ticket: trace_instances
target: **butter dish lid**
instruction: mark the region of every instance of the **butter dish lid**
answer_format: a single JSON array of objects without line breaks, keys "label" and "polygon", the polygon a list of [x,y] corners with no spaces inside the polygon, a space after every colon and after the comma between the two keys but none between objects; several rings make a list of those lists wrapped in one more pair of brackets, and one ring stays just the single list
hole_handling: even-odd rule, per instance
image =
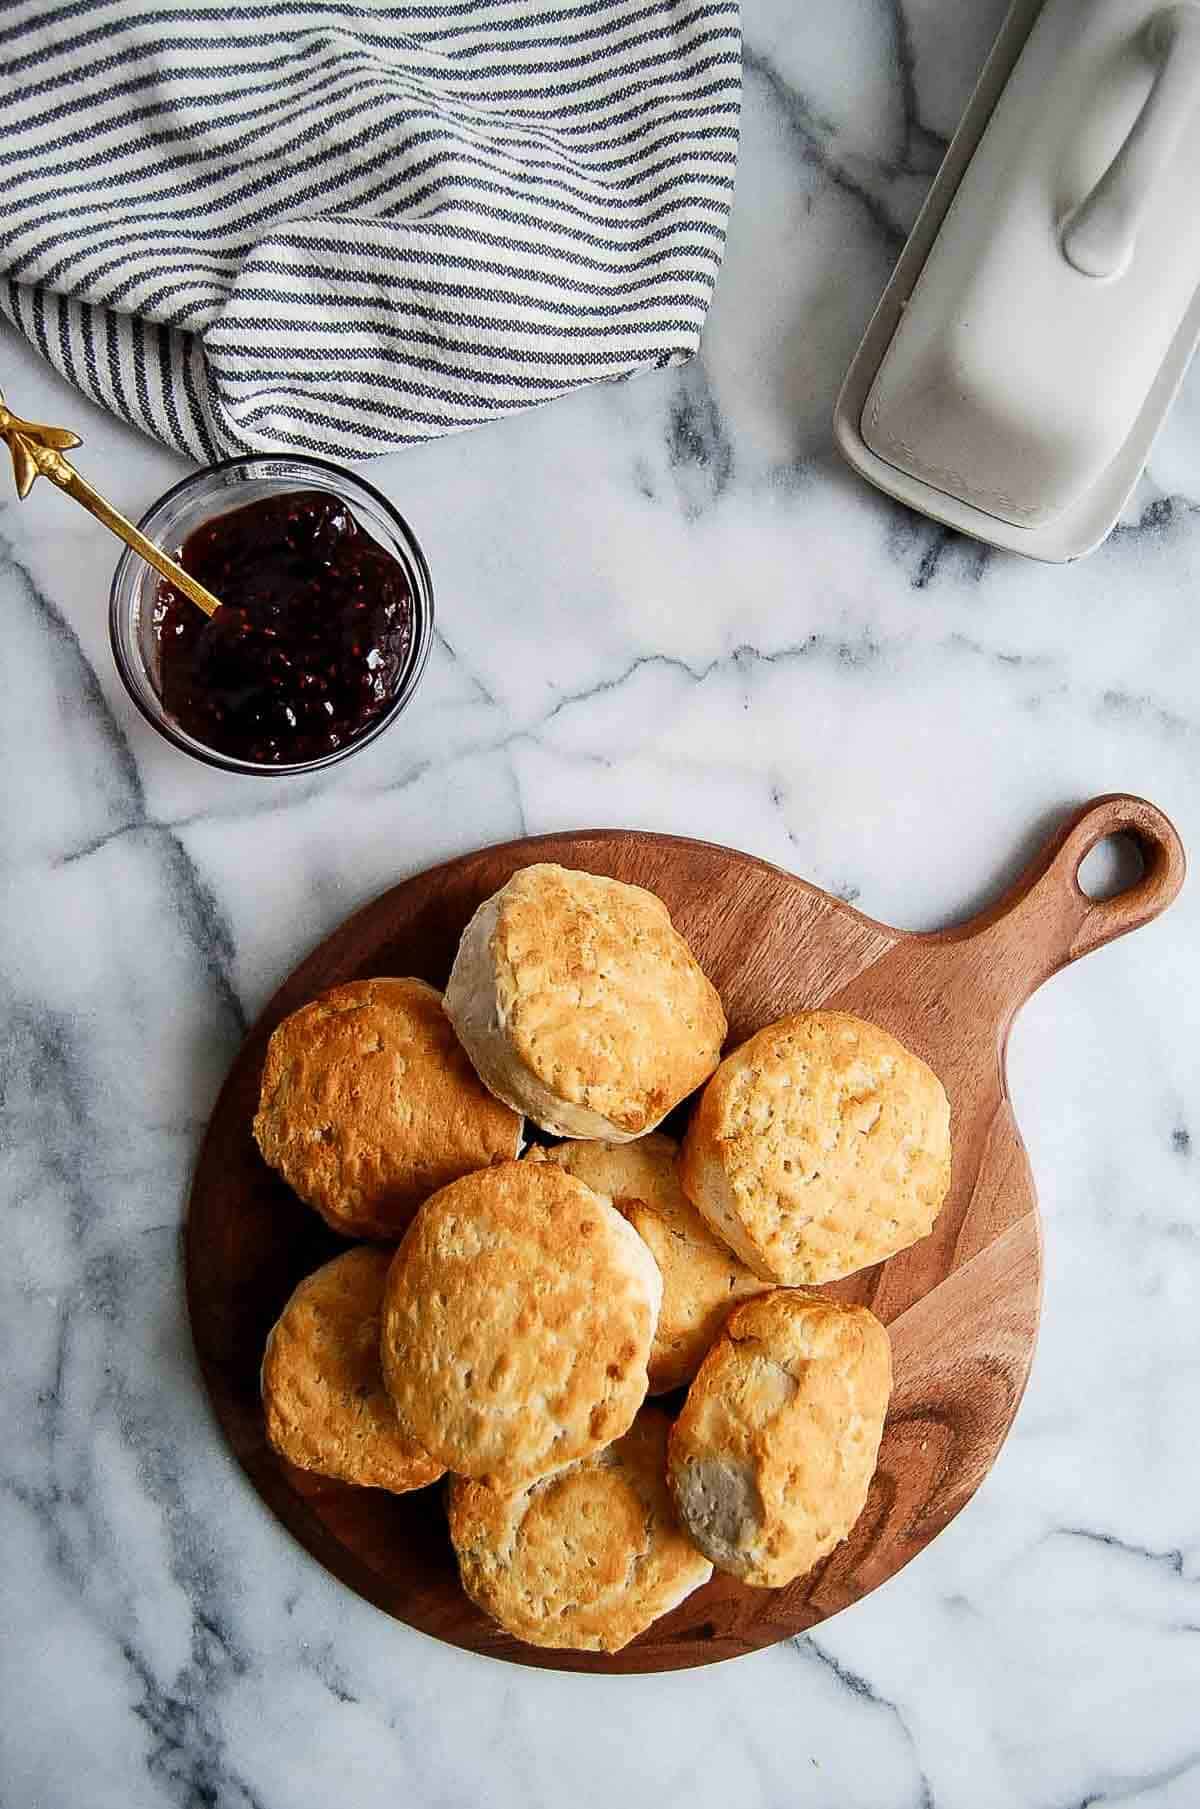
[{"label": "butter dish lid", "polygon": [[933,226],[924,213],[839,398],[837,425],[841,447],[877,484],[951,525],[1044,559],[1077,558],[1109,532],[1135,480],[1200,332],[1200,5],[1143,0],[1045,0],[1040,6],[1016,5],[1007,24],[1007,80],[1003,36],[979,88],[953,148],[932,199]]}]

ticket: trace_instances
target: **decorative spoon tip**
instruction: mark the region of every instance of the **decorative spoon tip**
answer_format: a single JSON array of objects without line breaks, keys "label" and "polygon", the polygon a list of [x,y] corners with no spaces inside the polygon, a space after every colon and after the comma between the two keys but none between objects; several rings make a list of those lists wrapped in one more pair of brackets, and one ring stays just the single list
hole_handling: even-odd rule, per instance
[{"label": "decorative spoon tip", "polygon": [[63,455],[64,450],[83,444],[80,437],[69,429],[31,422],[12,413],[0,392],[0,437],[7,445],[12,458],[15,483],[19,498],[25,500],[38,476],[44,476],[81,505],[211,618],[220,606],[219,600],[158,547],[89,484]]}]

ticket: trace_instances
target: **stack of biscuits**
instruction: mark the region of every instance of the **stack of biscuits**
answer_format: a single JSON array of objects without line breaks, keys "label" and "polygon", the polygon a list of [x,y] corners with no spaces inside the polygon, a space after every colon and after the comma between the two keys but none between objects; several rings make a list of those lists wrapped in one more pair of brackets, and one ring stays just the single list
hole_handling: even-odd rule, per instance
[{"label": "stack of biscuits", "polygon": [[[848,1534],[866,1503],[892,1386],[888,1333],[866,1308],[839,1303],[817,1287],[888,1257],[929,1233],[950,1183],[949,1106],[937,1076],[884,1030],[842,1012],[804,1011],[766,1027],[721,1060],[728,1026],[720,999],[657,896],[613,879],[543,864],[522,869],[477,911],[463,935],[444,997],[420,979],[378,978],[336,987],[283,1021],[269,1041],[254,1132],[264,1159],[338,1232],[359,1242],[299,1284],[269,1336],[261,1376],[268,1438],[286,1461],[354,1484],[404,1493],[445,1479],[449,1529],[466,1593],[512,1636],[539,1646],[617,1651],[709,1579],[715,1566],[752,1586],[777,1589],[804,1575]],[[700,1088],[681,1146],[657,1127]]]}]

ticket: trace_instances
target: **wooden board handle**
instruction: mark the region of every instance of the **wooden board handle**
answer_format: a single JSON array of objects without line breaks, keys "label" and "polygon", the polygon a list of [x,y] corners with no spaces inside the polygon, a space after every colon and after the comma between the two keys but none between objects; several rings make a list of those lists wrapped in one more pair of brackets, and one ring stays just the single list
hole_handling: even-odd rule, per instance
[{"label": "wooden board handle", "polygon": [[[1071,817],[997,904],[962,927],[958,935],[973,942],[973,966],[984,953],[1007,983],[1014,1009],[1045,979],[1080,957],[1153,920],[1173,902],[1185,880],[1186,860],[1179,836],[1165,815],[1145,799],[1114,793],[1093,800]],[[1109,898],[1091,898],[1078,883],[1081,863],[1098,843],[1113,835],[1128,835],[1135,841],[1143,862],[1143,874],[1133,885]]]}]

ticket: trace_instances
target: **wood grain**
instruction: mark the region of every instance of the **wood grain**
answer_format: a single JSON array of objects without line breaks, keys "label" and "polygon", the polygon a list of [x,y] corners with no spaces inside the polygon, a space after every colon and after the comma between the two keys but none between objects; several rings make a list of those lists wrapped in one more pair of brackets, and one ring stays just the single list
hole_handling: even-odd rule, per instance
[{"label": "wood grain", "polygon": [[[1075,813],[998,904],[959,928],[922,936],[891,930],[783,871],[723,847],[647,833],[604,831],[531,838],[471,855],[402,883],[351,918],[291,974],[246,1040],[217,1103],[197,1166],[187,1224],[188,1301],[199,1359],[218,1416],[242,1465],[279,1518],[321,1563],[362,1595],[414,1627],[468,1649],[527,1664],[579,1671],[646,1672],[695,1666],[747,1652],[811,1627],[890,1578],[960,1511],[989,1469],[1017,1411],[1032,1359],[1040,1307],[1041,1245],[1033,1182],[1007,1096],[1003,1058],[1012,1018],[1029,994],[1060,967],[1158,915],[1180,890],[1185,857],[1172,826],[1153,806],[1132,797],[1106,797]],[[805,1006],[836,1005],[882,1023],[934,1066],[951,1098],[954,1155],[951,1191],[931,1237],[889,1261],[831,1286],[833,1294],[869,1303],[891,1328],[896,1384],[870,1501],[850,1538],[811,1574],[783,1591],[757,1591],[720,1576],[616,1656],[546,1652],[520,1645],[486,1621],[459,1590],[438,1488],[401,1498],[327,1481],[284,1466],[266,1446],[257,1379],[266,1334],[297,1280],[344,1246],[260,1161],[250,1133],[266,1039],[280,1019],[326,987],[362,976],[414,974],[443,986],[465,921],[518,867],[544,859],[646,885],[662,897],[726,1002],[733,1045],[772,1019]],[[1093,901],[1078,887],[1078,865],[1100,839],[1124,831],[1138,840],[1144,876],[1116,899]]]}]

